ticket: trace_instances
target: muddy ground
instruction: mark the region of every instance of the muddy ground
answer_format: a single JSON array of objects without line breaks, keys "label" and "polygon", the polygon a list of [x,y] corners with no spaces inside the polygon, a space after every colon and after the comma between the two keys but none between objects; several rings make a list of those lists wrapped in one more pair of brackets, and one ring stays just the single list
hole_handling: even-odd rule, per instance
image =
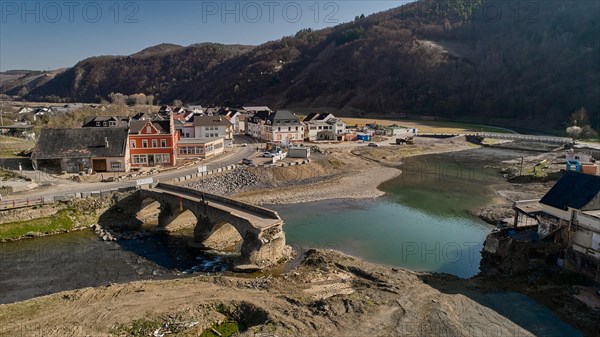
[{"label": "muddy ground", "polygon": [[520,326],[501,314],[478,302],[477,294],[483,294],[474,283],[446,275],[434,275],[376,265],[336,252],[310,250],[299,266],[284,274],[254,278],[230,276],[200,276],[181,280],[137,282],[63,292],[18,303],[0,306],[0,333],[4,336],[27,335],[60,336],[112,335],[123,336],[159,336],[170,331],[169,336],[196,336],[207,329],[218,327],[223,321],[236,321],[242,329],[241,336],[512,336],[534,336],[534,332]]}]

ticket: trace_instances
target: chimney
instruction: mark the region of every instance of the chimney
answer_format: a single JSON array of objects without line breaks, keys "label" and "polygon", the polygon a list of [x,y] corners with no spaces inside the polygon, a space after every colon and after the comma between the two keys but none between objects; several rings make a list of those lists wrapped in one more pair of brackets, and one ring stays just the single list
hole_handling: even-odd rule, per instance
[{"label": "chimney", "polygon": [[107,137],[105,137],[105,148],[109,148],[109,143]]}]

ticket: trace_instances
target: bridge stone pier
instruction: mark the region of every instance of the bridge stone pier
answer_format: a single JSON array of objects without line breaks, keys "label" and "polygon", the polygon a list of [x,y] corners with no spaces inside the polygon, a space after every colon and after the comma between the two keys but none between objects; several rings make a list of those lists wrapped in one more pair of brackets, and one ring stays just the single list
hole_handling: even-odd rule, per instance
[{"label": "bridge stone pier", "polygon": [[235,228],[242,238],[241,255],[236,264],[236,269],[243,271],[258,270],[276,264],[286,257],[285,235],[282,228],[284,222],[275,211],[220,196],[183,187],[159,183],[155,187],[139,189],[136,198],[139,209],[143,208],[143,202],[149,198],[158,201],[160,205],[160,211],[157,224],[161,227],[165,227],[186,211],[191,211],[197,219],[194,231],[194,243],[202,248],[210,248],[203,244],[225,223],[229,224]]}]

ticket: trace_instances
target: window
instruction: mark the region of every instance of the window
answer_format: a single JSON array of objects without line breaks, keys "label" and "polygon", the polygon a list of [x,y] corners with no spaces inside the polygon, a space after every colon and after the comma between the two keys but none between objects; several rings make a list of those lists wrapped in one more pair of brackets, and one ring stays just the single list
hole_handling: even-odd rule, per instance
[{"label": "window", "polygon": [[154,156],[154,160],[155,164],[171,163],[170,162],[170,155],[168,154],[155,154]]},{"label": "window", "polygon": [[108,126],[108,122],[106,121],[104,121],[103,124],[103,126]]},{"label": "window", "polygon": [[148,146],[148,140],[142,140],[142,146],[143,148],[147,148]]},{"label": "window", "polygon": [[158,141],[156,139],[152,139],[152,147],[154,148],[158,147]]},{"label": "window", "polygon": [[131,140],[130,143],[130,147],[132,148],[136,148],[136,142],[135,140]]},{"label": "window", "polygon": [[109,126],[116,126],[116,122],[114,121],[109,121]]},{"label": "window", "polygon": [[209,129],[208,125],[206,128],[205,126],[205,130],[209,130]]},{"label": "window", "polygon": [[96,122],[96,126],[98,127],[101,126],[101,122]]},{"label": "window", "polygon": [[119,162],[111,162],[111,168],[112,170],[116,170],[121,169],[121,163]]},{"label": "window", "polygon": [[[161,147],[163,147],[163,148],[167,147],[166,142],[166,140],[165,139],[161,139]],[[188,136],[189,138],[189,133]]]},{"label": "window", "polygon": [[147,126],[146,131],[146,133],[152,133],[152,127],[151,126]]},{"label": "window", "polygon": [[291,127],[288,127],[288,131],[291,131]]},{"label": "window", "polygon": [[133,164],[147,164],[147,155],[134,155],[132,156],[133,160]]}]

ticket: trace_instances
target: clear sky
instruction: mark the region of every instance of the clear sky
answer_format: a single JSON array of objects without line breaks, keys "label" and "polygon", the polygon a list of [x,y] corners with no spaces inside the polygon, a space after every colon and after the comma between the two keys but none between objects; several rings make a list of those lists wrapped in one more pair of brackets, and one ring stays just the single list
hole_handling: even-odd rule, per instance
[{"label": "clear sky", "polygon": [[234,1],[204,1],[199,0],[177,1],[71,1],[20,1],[0,0],[0,71],[16,69],[47,70],[71,66],[88,57],[102,55],[128,55],[159,43],[172,43],[186,46],[194,43],[213,42],[228,44],[246,44],[255,45],[294,34],[303,27],[317,29],[353,20],[356,15],[373,13],[396,7],[411,1],[404,0],[372,1],[273,1],[269,0],[259,1],[240,0]]}]

